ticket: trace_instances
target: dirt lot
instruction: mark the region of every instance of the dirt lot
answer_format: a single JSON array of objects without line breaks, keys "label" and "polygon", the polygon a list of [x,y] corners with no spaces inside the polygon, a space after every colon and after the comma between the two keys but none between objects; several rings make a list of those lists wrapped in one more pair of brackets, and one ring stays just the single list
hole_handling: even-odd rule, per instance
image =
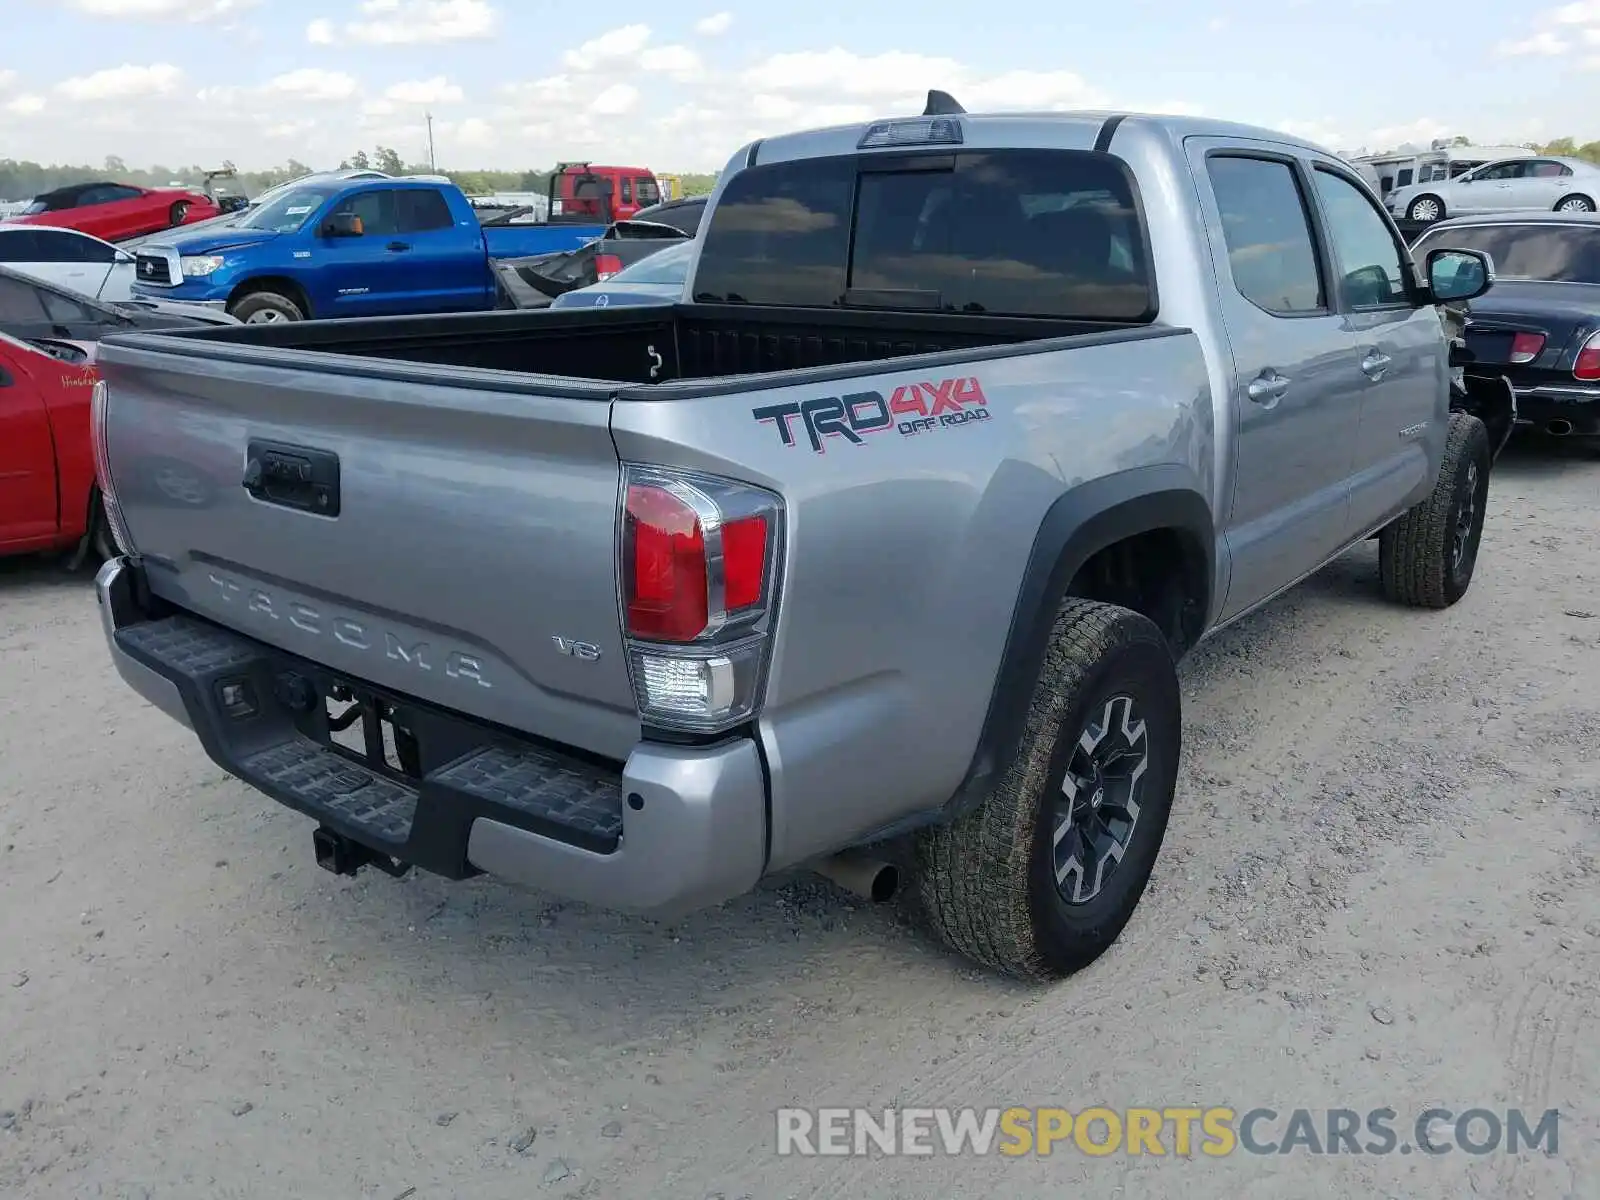
[{"label": "dirt lot", "polygon": [[[1376,549],[1365,546],[1284,600],[1208,644],[1185,669],[1188,758],[1155,887],[1114,952],[1073,980],[1043,991],[994,981],[939,950],[902,908],[864,906],[819,881],[793,881],[668,928],[518,893],[490,881],[335,879],[312,865],[309,826],[212,768],[188,733],[136,700],[110,672],[87,583],[35,562],[0,569],[0,1194],[22,1198],[436,1197],[1060,1197],[1573,1197],[1600,1194],[1600,481],[1600,461],[1545,448],[1514,453],[1497,474],[1480,573],[1466,601],[1445,615],[1395,611],[1376,595]],[[1558,1155],[1112,1158],[777,1159],[771,1147],[777,1105],[1093,1104],[1396,1108],[1403,1123],[1424,1107],[1562,1109]]]}]

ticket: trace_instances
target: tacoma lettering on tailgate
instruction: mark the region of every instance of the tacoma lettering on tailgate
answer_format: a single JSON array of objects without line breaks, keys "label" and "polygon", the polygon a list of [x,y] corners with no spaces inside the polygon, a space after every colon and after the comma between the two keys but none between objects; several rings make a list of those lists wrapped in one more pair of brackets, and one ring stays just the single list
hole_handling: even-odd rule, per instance
[{"label": "tacoma lettering on tailgate", "polygon": [[429,673],[441,668],[445,677],[491,689],[481,658],[455,650],[437,651],[427,640],[404,639],[392,630],[383,629],[347,615],[321,610],[301,598],[276,595],[256,585],[243,583],[211,571],[209,580],[225,603],[245,610],[259,621],[284,622],[303,633],[332,640],[352,650],[379,655],[417,671]]},{"label": "tacoma lettering on tailgate", "polygon": [[866,391],[765,406],[751,411],[758,422],[775,424],[785,447],[798,444],[793,422],[798,418],[813,451],[824,454],[827,438],[841,438],[851,444],[862,445],[866,435],[893,430],[904,437],[989,419],[987,400],[977,377],[960,377],[934,383],[918,382],[897,386],[887,399],[878,391]]}]

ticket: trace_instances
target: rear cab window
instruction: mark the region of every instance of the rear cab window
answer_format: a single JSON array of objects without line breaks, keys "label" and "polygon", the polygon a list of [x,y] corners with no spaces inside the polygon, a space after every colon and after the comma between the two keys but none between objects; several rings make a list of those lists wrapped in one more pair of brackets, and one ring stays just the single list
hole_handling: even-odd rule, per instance
[{"label": "rear cab window", "polygon": [[1129,171],[1119,160],[1101,153],[1053,150],[964,151],[943,154],[840,156],[761,165],[743,171],[730,180],[706,227],[694,285],[695,301],[779,306],[870,308],[1138,323],[1155,319],[1157,298],[1144,224]]}]

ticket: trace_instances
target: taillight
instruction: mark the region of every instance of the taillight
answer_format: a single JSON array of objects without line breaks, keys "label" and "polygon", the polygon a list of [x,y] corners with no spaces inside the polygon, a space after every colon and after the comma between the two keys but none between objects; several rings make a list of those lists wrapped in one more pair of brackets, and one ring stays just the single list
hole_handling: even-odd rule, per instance
[{"label": "taillight", "polygon": [[1542,353],[1546,339],[1542,333],[1519,332],[1514,334],[1510,350],[1509,361],[1516,364],[1530,363]]},{"label": "taillight", "polygon": [[131,555],[136,552],[117,500],[109,462],[107,427],[108,394],[106,382],[100,378],[94,383],[91,395],[91,440],[97,484],[100,492],[102,509],[115,542],[124,554]]},{"label": "taillight", "polygon": [[620,573],[621,601],[632,682],[641,716],[655,726],[714,733],[750,718],[760,706],[781,568],[784,513],[781,500],[769,491],[708,476],[630,465],[624,470]]},{"label": "taillight", "polygon": [[603,281],[607,280],[622,270],[623,265],[619,257],[611,254],[597,254],[595,258],[595,267],[598,280]]},{"label": "taillight", "polygon": [[1585,381],[1593,381],[1600,380],[1600,330],[1586,340],[1577,357],[1573,371],[1575,378]]}]

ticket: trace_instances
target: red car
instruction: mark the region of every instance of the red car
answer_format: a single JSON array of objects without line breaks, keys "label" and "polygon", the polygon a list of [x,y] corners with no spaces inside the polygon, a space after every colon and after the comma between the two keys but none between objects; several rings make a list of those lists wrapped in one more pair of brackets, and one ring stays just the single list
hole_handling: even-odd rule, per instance
[{"label": "red car", "polygon": [[94,344],[59,341],[23,342],[0,333],[0,555],[69,550],[78,547],[104,558],[115,554],[114,542],[100,508],[91,437],[91,400],[98,372],[93,360]]},{"label": "red car", "polygon": [[219,216],[222,210],[201,191],[182,188],[142,188],[110,182],[74,184],[36,196],[22,214],[7,218],[10,223],[33,223],[75,229],[113,242]]}]

